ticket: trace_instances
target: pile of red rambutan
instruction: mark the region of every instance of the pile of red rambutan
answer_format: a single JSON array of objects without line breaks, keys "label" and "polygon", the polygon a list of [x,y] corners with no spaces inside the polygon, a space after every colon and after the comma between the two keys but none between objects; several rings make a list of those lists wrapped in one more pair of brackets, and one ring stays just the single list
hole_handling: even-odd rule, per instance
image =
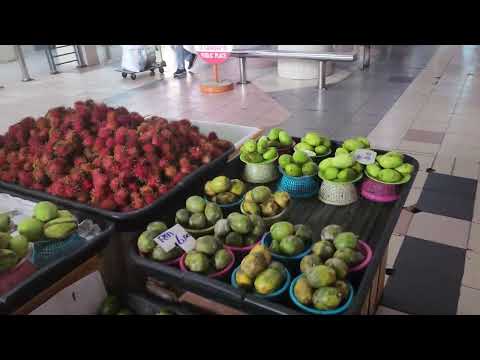
[{"label": "pile of red rambutan", "polygon": [[153,117],[147,120],[137,113],[129,111],[123,107],[114,108],[88,100],[76,102],[73,108],[60,107],[49,110],[45,116],[36,119],[29,117],[10,127],[5,135],[0,135],[0,180],[11,183],[17,183],[25,187],[47,192],[51,194],[105,209],[126,212],[145,207],[166,193],[191,172],[223,154],[232,144],[228,141],[219,139],[213,131],[206,137],[186,119],[170,122],[160,117]]}]

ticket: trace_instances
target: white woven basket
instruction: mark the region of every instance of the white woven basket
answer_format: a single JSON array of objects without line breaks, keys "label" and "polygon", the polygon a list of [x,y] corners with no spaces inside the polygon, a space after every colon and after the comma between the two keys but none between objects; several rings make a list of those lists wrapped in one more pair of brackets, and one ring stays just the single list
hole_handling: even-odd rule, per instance
[{"label": "white woven basket", "polygon": [[353,183],[338,183],[326,181],[323,181],[319,191],[319,200],[327,204],[332,205],[339,206],[343,206],[351,204],[357,201],[358,199],[357,189]]}]

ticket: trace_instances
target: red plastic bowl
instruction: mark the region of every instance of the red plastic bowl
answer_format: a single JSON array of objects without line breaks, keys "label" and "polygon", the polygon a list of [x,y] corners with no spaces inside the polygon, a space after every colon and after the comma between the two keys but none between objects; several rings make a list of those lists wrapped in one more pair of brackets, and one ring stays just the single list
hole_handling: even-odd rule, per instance
[{"label": "red plastic bowl", "polygon": [[[210,278],[221,278],[227,275],[228,273],[232,268],[235,262],[235,256],[231,249],[224,247],[225,248],[227,252],[229,252],[232,257],[231,261],[225,268],[218,272],[207,275],[206,276]],[[187,253],[185,253],[181,256],[179,264],[181,271],[185,272],[190,271],[186,268],[185,261],[185,260]]]},{"label": "red plastic bowl", "polygon": [[251,245],[250,245],[243,247],[232,246],[228,245],[224,245],[224,249],[225,248],[232,251],[235,254],[244,255],[246,254],[258,244],[260,244],[262,237],[263,239],[263,234],[258,240],[258,241]]},{"label": "red plastic bowl", "polygon": [[349,269],[349,272],[357,272],[362,270],[366,268],[372,259],[373,255],[373,254],[372,250],[368,244],[363,241],[360,240],[357,247],[360,252],[365,256],[365,259],[360,263],[353,267]]}]

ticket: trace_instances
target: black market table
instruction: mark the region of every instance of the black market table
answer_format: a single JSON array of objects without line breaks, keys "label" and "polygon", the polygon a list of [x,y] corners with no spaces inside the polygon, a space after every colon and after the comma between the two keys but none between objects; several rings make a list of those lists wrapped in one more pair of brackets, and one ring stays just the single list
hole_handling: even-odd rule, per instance
[{"label": "black market table", "polygon": [[[386,261],[388,252],[388,243],[416,175],[415,171],[410,182],[400,187],[400,198],[392,203],[376,203],[359,196],[359,201],[347,206],[339,206],[327,205],[318,200],[318,195],[308,199],[292,199],[292,206],[286,219],[295,224],[307,224],[312,227],[315,239],[319,238],[323,227],[330,224],[339,224],[349,231],[357,233],[363,241],[369,244],[373,251],[373,258],[366,269],[357,273],[352,273],[349,278],[355,290],[352,304],[344,314],[374,314],[382,295],[384,285]],[[128,249],[130,261],[145,275],[153,277],[189,291],[239,309],[251,314],[305,314],[288,299],[277,302],[268,301],[245,291],[231,287],[229,277],[222,281],[210,279],[202,275],[189,272],[182,272],[178,269],[139,256],[136,246],[136,241],[132,241]],[[169,225],[173,225],[175,211],[183,207],[186,199],[191,195],[202,194],[205,181],[221,174],[234,178],[241,178],[243,165],[238,156],[226,164],[225,169],[216,169],[216,171],[200,178],[174,202],[170,203],[168,208],[158,212],[158,220],[166,221]],[[405,161],[414,165],[418,170],[418,161],[405,154]],[[268,185],[275,191],[277,182]],[[374,150],[381,154],[386,152],[379,150]],[[363,182],[359,180],[357,187]],[[248,186],[254,187],[253,183]]]}]

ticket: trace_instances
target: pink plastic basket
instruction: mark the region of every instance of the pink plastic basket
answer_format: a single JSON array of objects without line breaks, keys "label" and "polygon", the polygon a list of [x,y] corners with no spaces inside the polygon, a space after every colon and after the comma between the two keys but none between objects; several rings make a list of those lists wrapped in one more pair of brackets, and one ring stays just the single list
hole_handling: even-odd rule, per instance
[{"label": "pink plastic basket", "polygon": [[365,198],[372,201],[377,202],[381,202],[383,203],[396,201],[399,197],[398,190],[398,185],[388,184],[384,184],[373,180],[369,178],[365,178],[365,179],[361,185],[361,195]]},{"label": "pink plastic basket", "polygon": [[[226,276],[232,268],[235,262],[235,256],[231,249],[224,247],[230,254],[232,258],[231,262],[222,270],[218,272],[212,273],[207,275],[207,277],[212,278],[222,278]],[[185,261],[185,260],[187,253],[184,253],[180,259],[179,265],[181,270],[185,272],[190,271],[186,268]]]},{"label": "pink plastic basket", "polygon": [[357,272],[362,270],[366,268],[372,259],[373,255],[373,254],[372,250],[368,244],[363,241],[359,240],[357,247],[358,249],[365,257],[363,261],[355,266],[349,269],[349,272]]}]

